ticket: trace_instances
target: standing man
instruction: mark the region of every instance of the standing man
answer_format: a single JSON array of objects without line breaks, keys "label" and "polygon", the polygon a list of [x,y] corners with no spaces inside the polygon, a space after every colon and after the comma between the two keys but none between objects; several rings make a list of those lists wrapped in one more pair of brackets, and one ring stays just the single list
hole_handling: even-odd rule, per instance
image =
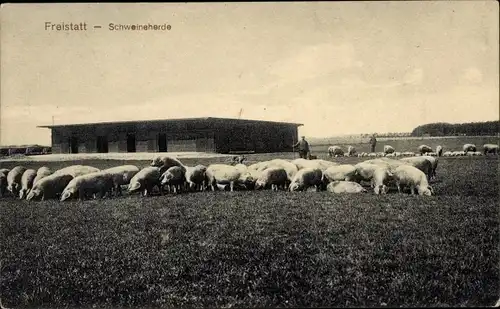
[{"label": "standing man", "polygon": [[371,152],[374,153],[375,151],[375,149],[377,141],[375,136],[375,132],[371,137],[369,141],[369,142],[371,146]]},{"label": "standing man", "polygon": [[307,141],[305,140],[305,136],[302,136],[300,141],[299,141],[292,147],[298,147],[298,150],[300,158],[302,158],[307,159],[307,155],[309,152],[309,145]]}]

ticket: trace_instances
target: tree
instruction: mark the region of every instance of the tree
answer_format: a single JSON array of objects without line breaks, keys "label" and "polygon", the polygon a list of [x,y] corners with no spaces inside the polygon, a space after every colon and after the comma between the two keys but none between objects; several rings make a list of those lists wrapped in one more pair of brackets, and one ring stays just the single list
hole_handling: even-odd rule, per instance
[{"label": "tree", "polygon": [[500,131],[500,121],[489,121],[485,122],[476,122],[455,124],[445,123],[435,123],[425,124],[417,127],[412,131],[411,136],[423,136],[424,134],[428,134],[431,136],[448,136],[467,135],[471,136],[482,135],[497,135]]}]

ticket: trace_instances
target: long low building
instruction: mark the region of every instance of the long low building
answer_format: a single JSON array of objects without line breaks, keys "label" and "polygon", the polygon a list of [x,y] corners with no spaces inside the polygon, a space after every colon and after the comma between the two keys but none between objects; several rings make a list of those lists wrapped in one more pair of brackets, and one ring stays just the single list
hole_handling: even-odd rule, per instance
[{"label": "long low building", "polygon": [[170,119],[162,120],[111,122],[37,126],[41,128],[50,128],[52,133],[52,153],[96,153],[119,152],[201,152],[224,153],[240,153],[251,152],[260,153],[293,151],[292,146],[298,139],[298,127],[303,125],[296,123],[206,117],[202,118]]}]

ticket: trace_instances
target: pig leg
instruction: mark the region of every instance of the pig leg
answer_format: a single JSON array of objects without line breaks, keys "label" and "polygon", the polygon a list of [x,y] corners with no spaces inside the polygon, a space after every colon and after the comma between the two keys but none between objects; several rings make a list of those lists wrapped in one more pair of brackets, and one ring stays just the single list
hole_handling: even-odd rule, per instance
[{"label": "pig leg", "polygon": [[78,193],[79,195],[79,200],[82,201],[83,201],[85,197],[85,193],[83,189],[79,189]]}]

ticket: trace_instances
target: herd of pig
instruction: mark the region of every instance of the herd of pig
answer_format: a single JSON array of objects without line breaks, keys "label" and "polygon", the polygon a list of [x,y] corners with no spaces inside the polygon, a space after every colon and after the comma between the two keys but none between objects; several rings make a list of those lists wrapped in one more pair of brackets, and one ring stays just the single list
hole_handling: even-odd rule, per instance
[{"label": "herd of pig", "polygon": [[434,151],[429,145],[421,145],[417,148],[417,152],[408,151],[402,152],[395,151],[395,148],[390,145],[384,145],[383,152],[375,152],[369,153],[365,152],[357,153],[355,148],[349,145],[346,152],[339,146],[330,146],[327,151],[330,157],[336,157],[343,156],[350,157],[354,156],[361,157],[403,157],[420,156],[424,155],[441,157],[442,156],[448,157],[463,156],[479,156],[491,154],[495,155],[499,155],[499,145],[489,143],[483,145],[483,152],[478,151],[478,149],[475,144],[466,143],[468,144],[464,144],[461,151],[445,151],[441,145],[438,145]]},{"label": "herd of pig", "polygon": [[299,159],[292,160],[276,159],[256,163],[248,166],[242,163],[246,158],[236,157],[230,164],[218,164],[187,166],[175,158],[167,156],[155,158],[148,166],[141,169],[133,165],[124,165],[102,170],[87,165],[72,165],[53,172],[48,167],[41,167],[37,170],[17,166],[11,169],[0,169],[0,196],[12,196],[28,200],[37,200],[58,199],[62,201],[73,199],[108,198],[122,194],[122,186],[126,186],[129,194],[140,193],[146,196],[151,194],[155,188],[163,195],[165,191],[172,193],[212,190],[259,190],[263,189],[297,191],[314,190],[335,193],[364,193],[371,189],[376,194],[386,194],[392,184],[400,193],[405,188],[409,188],[412,194],[433,195],[434,191],[429,183],[436,175],[438,158],[429,156],[411,157],[398,159],[386,158],[376,158],[353,165],[318,159],[313,160]]}]

